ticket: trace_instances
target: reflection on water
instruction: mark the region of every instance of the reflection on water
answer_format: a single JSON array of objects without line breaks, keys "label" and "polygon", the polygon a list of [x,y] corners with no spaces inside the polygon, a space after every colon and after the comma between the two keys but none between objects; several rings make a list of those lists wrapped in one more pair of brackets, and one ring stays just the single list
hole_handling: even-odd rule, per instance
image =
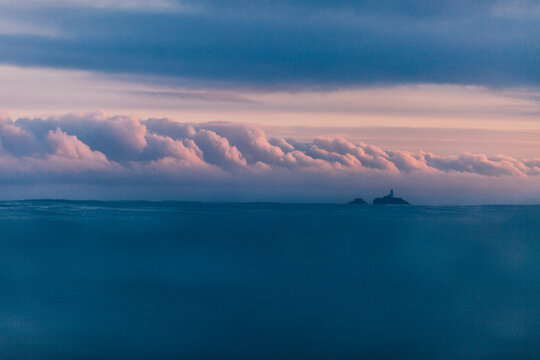
[{"label": "reflection on water", "polygon": [[8,359],[138,358],[295,358],[396,358],[431,359],[540,358],[540,207],[491,206],[483,207],[393,207],[319,205],[31,201],[0,203],[0,357]]}]

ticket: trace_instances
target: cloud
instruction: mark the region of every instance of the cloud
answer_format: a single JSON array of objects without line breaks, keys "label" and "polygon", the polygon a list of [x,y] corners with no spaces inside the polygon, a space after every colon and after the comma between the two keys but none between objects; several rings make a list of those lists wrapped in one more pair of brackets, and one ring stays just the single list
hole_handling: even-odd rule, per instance
[{"label": "cloud", "polygon": [[444,171],[452,171],[473,173],[481,175],[492,176],[501,176],[505,175],[520,176],[525,176],[534,174],[534,169],[525,165],[525,163],[506,156],[497,156],[489,158],[485,155],[479,154],[470,154],[466,153],[459,156],[442,157],[429,154],[424,155],[425,163],[436,169]]},{"label": "cloud", "polygon": [[89,146],[80,141],[76,136],[69,135],[58,128],[55,131],[49,130],[47,138],[50,148],[50,152],[49,156],[56,156],[61,158],[84,161],[98,162],[107,163],[107,158],[100,152],[91,150]]},{"label": "cloud", "polygon": [[34,0],[27,0],[23,2],[10,0],[0,0],[0,7],[19,8],[85,8],[104,9],[115,10],[138,11],[179,11],[188,8],[182,2],[171,0],[52,0],[48,1]]},{"label": "cloud", "polygon": [[72,114],[56,118],[42,119],[22,119],[17,122],[21,129],[27,133],[32,133],[35,139],[43,139],[51,129],[59,128],[70,134],[75,134],[83,143],[88,144],[94,149],[105,153],[110,160],[136,160],[147,146],[146,126],[137,119],[133,117],[118,117],[108,118],[102,113],[95,113],[87,116],[80,116]]},{"label": "cloud", "polygon": [[195,143],[201,148],[204,159],[206,162],[217,165],[224,168],[231,169],[238,167],[246,166],[247,164],[241,152],[237,148],[236,146],[231,146],[227,138],[220,136],[214,132],[206,129],[200,129],[195,135]]},{"label": "cloud", "polygon": [[[91,2],[67,1],[52,2],[47,8],[11,8],[9,17],[16,20],[32,19],[35,26],[55,29],[61,35],[53,38],[17,32],[0,36],[0,62],[13,64],[89,70],[110,73],[163,75],[170,78],[188,80],[193,84],[219,84],[231,87],[284,88],[321,88],[383,84],[432,83],[440,84],[513,85],[538,86],[540,82],[538,67],[537,15],[539,7],[532,1],[491,0],[473,1],[284,1],[176,1]],[[83,5],[94,8],[81,11],[73,9]],[[154,95],[190,96],[162,92]],[[189,11],[168,10],[176,7],[187,7]],[[124,11],[132,7],[138,11]],[[12,28],[22,28],[17,23]]]},{"label": "cloud", "polygon": [[[540,158],[519,160],[505,155],[491,156],[467,153],[451,156],[443,156],[421,151],[387,150],[361,142],[353,142],[343,138],[317,138],[311,141],[300,141],[276,137],[268,138],[264,131],[252,125],[218,122],[189,124],[163,119],[139,119],[134,117],[116,116],[110,117],[103,113],[71,114],[58,117],[13,120],[4,115],[0,121],[0,184],[5,187],[26,184],[36,186],[51,184],[62,185],[117,187],[140,186],[128,196],[132,198],[151,196],[158,188],[163,190],[159,196],[164,198],[197,194],[206,199],[273,199],[277,200],[304,199],[338,199],[361,191],[366,192],[384,191],[390,186],[409,190],[409,194],[421,201],[457,201],[453,192],[461,191],[475,199],[487,199],[502,187],[514,187],[505,198],[509,201],[526,198],[525,194],[540,199],[535,192],[540,181]],[[484,184],[487,188],[476,193],[479,184]],[[424,194],[422,189],[433,189]],[[465,196],[458,201],[468,201]]]}]

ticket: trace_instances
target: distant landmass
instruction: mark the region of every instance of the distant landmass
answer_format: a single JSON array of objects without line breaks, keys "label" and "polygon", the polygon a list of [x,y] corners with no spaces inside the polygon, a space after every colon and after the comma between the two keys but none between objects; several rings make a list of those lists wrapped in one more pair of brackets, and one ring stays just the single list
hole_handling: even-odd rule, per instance
[{"label": "distant landmass", "polygon": [[409,202],[403,199],[398,197],[394,197],[394,192],[392,189],[389,194],[386,196],[379,198],[377,198],[373,200],[373,204],[378,205],[409,205]]},{"label": "distant landmass", "polygon": [[[379,205],[408,205],[411,204],[407,201],[401,198],[397,197],[394,196],[394,191],[390,189],[390,193],[386,196],[374,199],[372,204]],[[366,201],[361,198],[357,198],[347,204],[362,205],[368,204]]]},{"label": "distant landmass", "polygon": [[360,205],[369,204],[361,198],[358,198],[354,199],[355,200],[349,202],[348,204],[355,204]]}]

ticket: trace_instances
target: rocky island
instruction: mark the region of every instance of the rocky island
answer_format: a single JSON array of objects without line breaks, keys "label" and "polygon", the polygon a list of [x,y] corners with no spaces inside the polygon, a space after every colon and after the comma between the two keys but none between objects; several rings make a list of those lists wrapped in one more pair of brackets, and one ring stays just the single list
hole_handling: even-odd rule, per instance
[{"label": "rocky island", "polygon": [[355,200],[349,202],[348,204],[353,204],[360,205],[369,204],[361,198],[358,198],[354,199]]},{"label": "rocky island", "polygon": [[410,203],[403,199],[398,197],[394,197],[394,192],[392,189],[389,194],[389,195],[379,198],[377,198],[373,200],[373,204],[378,205],[410,205],[408,204]]}]

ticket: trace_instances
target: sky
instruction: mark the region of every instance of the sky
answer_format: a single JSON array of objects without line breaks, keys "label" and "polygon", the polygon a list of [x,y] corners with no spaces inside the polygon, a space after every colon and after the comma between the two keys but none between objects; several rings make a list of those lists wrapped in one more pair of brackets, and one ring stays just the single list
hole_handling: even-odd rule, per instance
[{"label": "sky", "polygon": [[391,188],[416,204],[540,203],[540,3],[532,0],[440,0],[317,1],[177,0],[90,1],[82,0],[23,1],[0,0],[0,197],[7,199],[53,197],[72,198],[231,201],[280,201],[339,202],[362,196],[369,200]]}]

